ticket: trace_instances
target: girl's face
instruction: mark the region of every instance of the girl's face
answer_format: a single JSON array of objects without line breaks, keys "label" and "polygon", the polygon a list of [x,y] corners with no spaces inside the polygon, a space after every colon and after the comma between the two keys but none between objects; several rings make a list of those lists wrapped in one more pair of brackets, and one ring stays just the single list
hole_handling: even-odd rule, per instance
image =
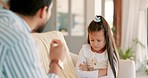
[{"label": "girl's face", "polygon": [[100,52],[100,50],[101,50],[105,47],[106,43],[106,40],[104,34],[104,30],[99,30],[101,31],[91,32],[89,34],[89,39],[92,50],[92,51],[96,52]]}]

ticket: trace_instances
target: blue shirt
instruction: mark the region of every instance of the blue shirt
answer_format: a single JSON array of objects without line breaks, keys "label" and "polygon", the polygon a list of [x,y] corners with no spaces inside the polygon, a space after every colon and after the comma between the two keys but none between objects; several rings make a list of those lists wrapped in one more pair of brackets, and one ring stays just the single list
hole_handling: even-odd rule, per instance
[{"label": "blue shirt", "polygon": [[8,10],[2,10],[1,8],[0,13],[0,78],[58,78],[58,76],[54,74],[51,74],[47,75],[43,69],[41,65],[39,55],[39,51],[33,38],[30,33],[31,31],[31,30],[24,20],[20,17],[14,13]]}]

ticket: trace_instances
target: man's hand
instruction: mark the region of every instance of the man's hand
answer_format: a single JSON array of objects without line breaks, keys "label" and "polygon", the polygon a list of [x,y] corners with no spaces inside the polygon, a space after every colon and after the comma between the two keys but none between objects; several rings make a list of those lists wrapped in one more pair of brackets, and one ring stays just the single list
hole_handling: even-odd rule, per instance
[{"label": "man's hand", "polygon": [[50,45],[50,53],[49,57],[50,55],[50,60],[59,60],[64,61],[66,54],[65,48],[61,41],[60,40],[56,40],[56,39],[52,41]]},{"label": "man's hand", "polygon": [[[61,41],[59,40],[53,40],[50,45],[50,52],[49,56],[50,60],[59,60],[64,61],[66,54],[65,48]],[[61,69],[57,63],[53,62],[51,63],[50,64],[50,68],[49,73],[54,73],[60,76],[60,69]]]}]

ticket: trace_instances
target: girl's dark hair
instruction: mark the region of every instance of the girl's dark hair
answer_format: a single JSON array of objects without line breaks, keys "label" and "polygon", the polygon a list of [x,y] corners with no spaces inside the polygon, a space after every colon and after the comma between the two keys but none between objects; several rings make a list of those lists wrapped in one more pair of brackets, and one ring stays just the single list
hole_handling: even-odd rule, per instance
[{"label": "girl's dark hair", "polygon": [[[9,2],[10,10],[12,10],[14,12],[19,13],[26,16],[34,16],[37,12],[38,10],[46,6],[49,7],[50,5],[52,0],[10,0]],[[47,10],[48,12],[48,7]]]},{"label": "girl's dark hair", "polygon": [[[91,22],[88,27],[88,33],[92,32],[101,31],[99,30],[104,30],[104,34],[106,41],[106,45],[105,46],[107,50],[109,62],[114,75],[114,78],[117,78],[117,73],[118,73],[115,68],[115,64],[119,64],[117,63],[118,61],[118,56],[116,46],[112,36],[111,31],[109,25],[105,19],[101,16],[96,16],[96,19]],[[90,44],[89,38],[89,34],[88,37],[88,44]]]}]

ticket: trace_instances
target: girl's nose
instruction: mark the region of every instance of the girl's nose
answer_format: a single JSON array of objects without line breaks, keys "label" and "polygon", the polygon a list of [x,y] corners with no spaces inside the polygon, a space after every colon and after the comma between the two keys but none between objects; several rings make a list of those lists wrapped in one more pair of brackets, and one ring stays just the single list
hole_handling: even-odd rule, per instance
[{"label": "girl's nose", "polygon": [[95,47],[98,46],[97,42],[94,42],[94,45]]}]

